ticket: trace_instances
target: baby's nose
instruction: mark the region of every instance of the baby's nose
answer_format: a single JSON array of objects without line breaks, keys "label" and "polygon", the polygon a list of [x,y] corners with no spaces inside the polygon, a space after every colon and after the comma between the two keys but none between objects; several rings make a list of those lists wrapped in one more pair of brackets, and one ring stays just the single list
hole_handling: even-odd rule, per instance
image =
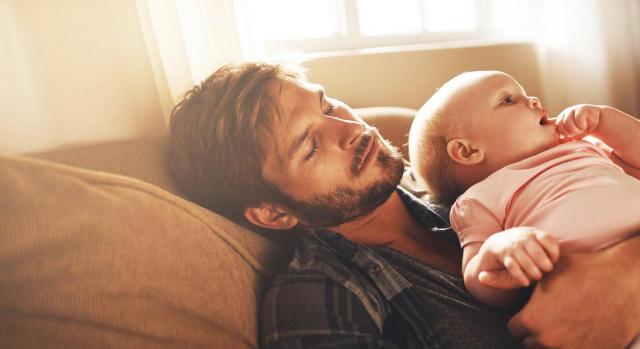
[{"label": "baby's nose", "polygon": [[542,108],[542,105],[540,99],[537,97],[529,97],[528,103],[530,108]]}]

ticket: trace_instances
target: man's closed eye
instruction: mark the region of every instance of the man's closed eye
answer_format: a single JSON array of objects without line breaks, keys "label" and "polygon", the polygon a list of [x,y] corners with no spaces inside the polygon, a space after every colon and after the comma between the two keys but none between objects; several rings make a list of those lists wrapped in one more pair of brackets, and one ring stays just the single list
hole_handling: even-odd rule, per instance
[{"label": "man's closed eye", "polygon": [[317,152],[318,148],[317,142],[315,137],[312,137],[311,142],[312,140],[312,147],[311,149],[305,157],[304,159],[305,161],[309,161],[315,154]]}]

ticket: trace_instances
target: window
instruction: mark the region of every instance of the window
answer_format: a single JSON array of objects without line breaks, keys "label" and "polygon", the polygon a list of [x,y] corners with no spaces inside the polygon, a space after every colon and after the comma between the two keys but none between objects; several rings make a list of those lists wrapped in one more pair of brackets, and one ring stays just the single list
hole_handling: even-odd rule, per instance
[{"label": "window", "polygon": [[293,51],[304,53],[400,45],[405,45],[438,42],[506,38],[521,39],[530,37],[539,17],[539,2],[532,0],[268,0],[235,0],[236,8],[241,9],[238,13],[239,20],[252,39],[264,52],[269,54]]}]

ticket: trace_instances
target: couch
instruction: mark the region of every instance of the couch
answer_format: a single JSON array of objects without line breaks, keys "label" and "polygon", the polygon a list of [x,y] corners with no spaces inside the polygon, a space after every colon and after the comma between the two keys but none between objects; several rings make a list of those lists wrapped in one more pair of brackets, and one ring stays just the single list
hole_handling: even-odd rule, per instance
[{"label": "couch", "polygon": [[[0,348],[258,348],[258,311],[261,299],[275,272],[286,265],[294,242],[290,236],[249,230],[183,198],[171,179],[166,164],[167,136],[120,142],[99,144],[37,154],[0,156]],[[406,135],[416,110],[400,108],[380,107],[357,109],[358,113],[406,153]]]}]

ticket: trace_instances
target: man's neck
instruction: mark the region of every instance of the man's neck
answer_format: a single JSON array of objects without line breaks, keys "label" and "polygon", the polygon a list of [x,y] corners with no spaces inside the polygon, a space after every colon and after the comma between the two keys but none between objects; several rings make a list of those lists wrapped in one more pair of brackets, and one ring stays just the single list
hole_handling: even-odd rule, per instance
[{"label": "man's neck", "polygon": [[461,250],[458,244],[447,240],[432,233],[423,225],[413,217],[397,192],[394,192],[388,200],[369,215],[333,228],[332,230],[355,242],[371,246],[383,246],[392,248],[405,254],[455,275],[459,275],[461,271]]},{"label": "man's neck", "polygon": [[340,234],[352,241],[363,244],[374,246],[386,246],[391,245],[396,241],[411,233],[411,229],[415,229],[415,223],[407,208],[397,192],[395,190],[386,202],[367,215],[350,222],[331,228],[331,230]]}]

